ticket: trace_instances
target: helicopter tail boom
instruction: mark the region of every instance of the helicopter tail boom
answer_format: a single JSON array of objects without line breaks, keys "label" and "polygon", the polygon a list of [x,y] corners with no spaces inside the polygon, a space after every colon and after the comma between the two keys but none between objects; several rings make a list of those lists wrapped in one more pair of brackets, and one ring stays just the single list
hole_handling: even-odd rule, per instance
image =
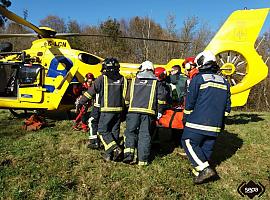
[{"label": "helicopter tail boom", "polygon": [[216,56],[222,71],[222,75],[226,76],[231,85],[232,101],[232,106],[242,106],[246,104],[250,88],[252,87],[267,77],[268,71],[267,66],[255,49],[255,43],[270,10],[268,7],[263,9],[245,10],[241,10],[233,12],[220,29],[206,48],[207,49],[212,51]]}]

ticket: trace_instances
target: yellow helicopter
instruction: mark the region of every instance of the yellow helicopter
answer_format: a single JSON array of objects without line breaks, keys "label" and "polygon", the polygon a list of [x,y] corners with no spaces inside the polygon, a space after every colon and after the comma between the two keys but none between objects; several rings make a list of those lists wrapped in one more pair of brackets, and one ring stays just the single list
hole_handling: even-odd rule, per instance
[{"label": "yellow helicopter", "polygon": [[[0,13],[11,20],[28,27],[35,31],[38,35],[38,39],[32,42],[31,48],[20,52],[4,52],[0,53],[0,108],[16,110],[17,109],[28,110],[68,110],[72,108],[74,104],[74,98],[72,98],[72,85],[83,81],[85,76],[89,71],[96,76],[100,75],[102,58],[92,54],[71,48],[67,40],[57,38],[57,33],[52,29],[45,27],[39,28],[8,10],[4,7],[0,5]],[[243,10],[235,11],[226,21],[206,48],[212,51],[216,56],[221,67],[221,74],[227,77],[231,84],[232,102],[232,106],[241,106],[246,103],[251,88],[265,78],[268,72],[268,68],[254,47],[255,42],[269,12],[268,8],[264,9],[250,10]],[[140,64],[121,63],[120,71],[125,76],[133,76],[138,70]],[[174,65],[181,65],[184,59],[174,59],[164,66],[168,70]],[[0,38],[14,37],[21,36],[15,34],[1,34]]]}]

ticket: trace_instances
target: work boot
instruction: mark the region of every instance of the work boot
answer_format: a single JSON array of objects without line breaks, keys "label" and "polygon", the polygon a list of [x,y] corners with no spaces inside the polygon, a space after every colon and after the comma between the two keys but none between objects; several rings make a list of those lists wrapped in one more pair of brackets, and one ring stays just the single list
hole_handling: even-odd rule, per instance
[{"label": "work boot", "polygon": [[125,153],[127,154],[124,154],[124,157],[123,162],[127,164],[135,164],[134,159],[134,155],[129,153]]},{"label": "work boot", "polygon": [[102,156],[105,161],[108,162],[112,160],[112,154],[111,153],[107,153],[105,152]]},{"label": "work boot", "polygon": [[87,146],[88,148],[93,149],[99,149],[99,144],[97,140],[95,140],[89,139]]},{"label": "work boot", "polygon": [[208,179],[216,175],[216,173],[212,168],[208,167],[205,168],[205,169],[200,172],[199,171],[199,175],[195,177],[194,178],[193,182],[195,183],[193,184],[201,184],[203,183]]},{"label": "work boot", "polygon": [[122,149],[120,147],[116,147],[113,151],[113,156],[112,160],[115,161],[119,161],[123,155],[122,153],[123,153]]}]

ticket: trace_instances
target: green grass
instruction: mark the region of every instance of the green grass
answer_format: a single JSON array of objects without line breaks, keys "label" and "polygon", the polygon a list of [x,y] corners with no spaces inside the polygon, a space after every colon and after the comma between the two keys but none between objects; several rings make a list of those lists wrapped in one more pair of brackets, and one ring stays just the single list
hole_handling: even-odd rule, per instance
[{"label": "green grass", "polygon": [[270,113],[246,113],[234,112],[227,121],[226,130],[218,139],[213,156],[213,161],[216,165],[216,169],[221,179],[203,185],[193,186],[189,172],[190,164],[188,160],[180,156],[178,147],[172,152],[157,155],[149,167],[130,166],[120,163],[111,162],[107,163],[103,161],[99,151],[87,149],[83,141],[87,136],[83,133],[71,131],[72,122],[65,120],[54,121],[55,127],[47,127],[36,132],[27,132],[21,129],[23,119],[11,118],[8,112],[0,110],[0,199],[167,199],[248,199],[247,197],[243,198],[237,193],[237,188],[242,182],[252,180],[256,182],[260,182],[266,187],[266,191],[260,198],[256,197],[253,199],[270,199]]}]

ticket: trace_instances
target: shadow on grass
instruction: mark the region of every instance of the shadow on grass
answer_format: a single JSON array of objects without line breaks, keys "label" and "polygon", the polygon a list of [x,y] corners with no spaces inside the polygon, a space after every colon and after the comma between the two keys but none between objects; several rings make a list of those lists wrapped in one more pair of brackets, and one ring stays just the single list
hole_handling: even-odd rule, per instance
[{"label": "shadow on grass", "polygon": [[228,159],[234,155],[242,146],[243,144],[243,140],[240,138],[239,138],[237,134],[231,133],[227,131],[223,131],[218,137],[216,142],[212,156],[212,164],[215,166],[222,164],[220,163]]},{"label": "shadow on grass", "polygon": [[[244,141],[240,138],[239,138],[237,134],[231,133],[227,131],[223,131],[218,137],[216,142],[212,156],[212,165],[215,166],[219,165],[222,162],[228,159],[234,155],[242,146]],[[182,134],[182,130],[176,130],[170,131],[172,130],[168,129],[163,128],[163,129],[157,131],[159,132],[154,135],[152,146],[151,155],[151,160],[154,160],[156,156],[161,157],[171,153],[175,150],[174,149],[180,146],[180,141]]]},{"label": "shadow on grass", "polygon": [[230,116],[228,116],[225,123],[228,125],[237,124],[247,124],[251,122],[257,122],[265,120],[259,116],[261,115],[258,114],[250,113],[251,114],[247,113],[241,113],[243,114],[238,114]]},{"label": "shadow on grass", "polygon": [[180,146],[181,137],[183,132],[183,130],[174,129],[162,128],[156,128],[152,137],[151,160],[155,160],[153,159],[157,156],[161,156],[161,157],[171,153],[175,150],[174,149]]}]

